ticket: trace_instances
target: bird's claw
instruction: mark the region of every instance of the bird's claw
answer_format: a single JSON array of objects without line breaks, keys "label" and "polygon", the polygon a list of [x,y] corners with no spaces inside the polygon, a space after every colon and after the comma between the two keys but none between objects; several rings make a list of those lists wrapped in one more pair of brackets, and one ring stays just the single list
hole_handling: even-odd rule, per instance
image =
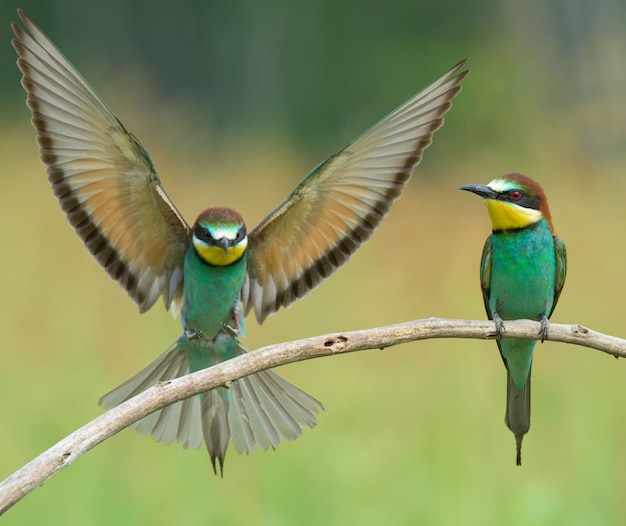
[{"label": "bird's claw", "polygon": [[547,317],[543,314],[542,314],[539,321],[541,325],[539,333],[541,336],[541,340],[542,344],[548,337],[549,331],[549,322]]},{"label": "bird's claw", "polygon": [[184,331],[184,335],[188,342],[189,341],[193,341],[198,339],[202,337],[203,334],[201,330],[191,330],[185,329]]},{"label": "bird's claw", "polygon": [[240,330],[226,323],[222,323],[222,329],[234,339],[237,340],[239,335],[240,335]]},{"label": "bird's claw", "polygon": [[495,324],[495,332],[489,335],[489,338],[497,339],[498,340],[502,339],[502,334],[505,330],[504,324],[502,319],[497,312],[494,312],[492,318]]}]

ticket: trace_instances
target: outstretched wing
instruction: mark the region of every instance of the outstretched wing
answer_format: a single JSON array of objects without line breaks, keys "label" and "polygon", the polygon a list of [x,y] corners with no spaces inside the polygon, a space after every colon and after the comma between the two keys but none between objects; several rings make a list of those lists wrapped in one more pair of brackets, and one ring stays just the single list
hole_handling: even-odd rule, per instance
[{"label": "outstretched wing", "polygon": [[149,155],[143,147],[124,127],[95,91],[46,36],[23,12],[17,11],[26,29],[14,23],[12,27],[17,39],[12,41],[18,55],[18,66],[23,73],[22,84],[27,93],[27,105],[31,110],[42,162],[46,165],[50,184],[70,223],[91,253],[113,279],[119,283],[143,312],[149,309],[162,294],[167,309],[173,302],[176,309],[182,289],[182,266],[189,241],[189,227],[164,191]]},{"label": "outstretched wing", "polygon": [[459,83],[470,71],[458,72],[466,61],[462,61],[439,79],[403,104],[353,141],[348,146],[313,170],[284,202],[257,226],[249,235],[248,272],[241,294],[246,315],[253,308],[259,322],[282,307],[286,306],[305,295],[341,266],[376,229],[394,201],[400,196],[416,165],[420,162],[423,152],[431,143],[433,134],[443,123],[443,115],[450,109],[452,100],[461,89]]}]

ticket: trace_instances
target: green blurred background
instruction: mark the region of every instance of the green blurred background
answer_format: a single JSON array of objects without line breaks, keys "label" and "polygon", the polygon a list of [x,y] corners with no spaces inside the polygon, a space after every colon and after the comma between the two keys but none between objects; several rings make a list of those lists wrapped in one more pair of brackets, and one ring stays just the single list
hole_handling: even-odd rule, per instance
[{"label": "green blurred background", "polygon": [[[568,244],[569,276],[553,321],[582,324],[623,337],[626,300],[625,246],[626,90],[626,6],[623,0],[388,1],[326,0],[315,2],[112,0],[101,2],[70,0],[0,0],[0,126],[1,330],[3,350],[0,356],[0,479],[100,413],[98,398],[146,365],[179,335],[180,323],[159,307],[143,316],[92,259],[67,224],[48,187],[38,156],[11,45],[9,24],[20,6],[35,20],[88,79],[151,152],[167,190],[190,222],[202,208],[219,204],[237,207],[251,227],[279,203],[311,168],[465,56],[473,71],[404,195],[372,240],[322,287],[260,327],[250,318],[246,344],[249,348],[333,331],[358,329],[432,316],[484,319],[477,266],[490,221],[480,200],[455,189],[461,184],[485,182],[504,172],[519,171],[539,179],[548,194],[556,227]],[[538,346],[533,374],[533,426],[524,443],[524,467],[514,466],[514,439],[504,424],[505,373],[494,342],[440,340],[301,363],[280,372],[326,404],[317,428],[274,452],[227,456],[224,480],[213,476],[206,452],[164,446],[128,430],[107,441],[29,495],[2,518],[6,525],[246,524],[262,525],[357,524],[620,524],[625,520],[626,364],[589,349],[550,343]]]}]

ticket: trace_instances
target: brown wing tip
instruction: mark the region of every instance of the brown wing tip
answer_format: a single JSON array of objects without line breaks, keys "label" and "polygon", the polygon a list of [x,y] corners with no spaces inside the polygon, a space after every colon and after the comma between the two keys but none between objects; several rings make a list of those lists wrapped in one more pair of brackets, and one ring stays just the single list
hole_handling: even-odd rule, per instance
[{"label": "brown wing tip", "polygon": [[[464,58],[455,65],[453,66],[449,72],[451,76],[458,72],[461,68],[465,66],[469,59],[468,58]],[[466,69],[458,74],[456,78],[457,78],[459,82],[469,75],[471,71],[470,69]]]},{"label": "brown wing tip", "polygon": [[11,22],[11,28],[16,38],[11,39],[11,44],[18,54],[18,65],[21,60],[21,58],[24,53],[25,47],[22,41],[26,34],[24,28],[15,22]]},{"label": "brown wing tip", "polygon": [[450,88],[447,92],[448,98],[448,106],[441,113],[442,116],[450,109],[452,100],[459,94],[462,89],[461,82],[470,74],[471,70],[467,69],[460,72],[458,71],[467,63],[468,59],[466,58],[461,61],[454,66],[435,83],[439,85],[444,84],[452,80],[452,84]]},{"label": "brown wing tip", "polygon": [[[39,29],[38,27],[26,13],[22,9],[18,8],[17,13],[20,20],[26,27],[31,32],[32,28]],[[11,21],[11,28],[19,40],[25,34],[25,30],[17,22]]]},{"label": "brown wing tip", "polygon": [[28,25],[32,25],[36,27],[34,23],[30,17],[20,8],[17,8],[17,13],[19,18],[24,24]]}]

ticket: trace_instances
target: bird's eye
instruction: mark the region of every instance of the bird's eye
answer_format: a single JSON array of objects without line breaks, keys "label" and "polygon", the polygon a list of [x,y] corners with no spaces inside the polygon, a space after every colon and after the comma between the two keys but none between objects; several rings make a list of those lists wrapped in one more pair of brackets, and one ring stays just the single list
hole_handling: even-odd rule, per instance
[{"label": "bird's eye", "polygon": [[243,240],[243,239],[246,235],[246,230],[245,226],[243,226],[238,230],[237,235],[235,241],[235,242],[239,242]]},{"label": "bird's eye", "polygon": [[520,199],[522,197],[522,193],[521,192],[517,190],[512,190],[509,195],[511,199],[512,200],[516,201]]}]

